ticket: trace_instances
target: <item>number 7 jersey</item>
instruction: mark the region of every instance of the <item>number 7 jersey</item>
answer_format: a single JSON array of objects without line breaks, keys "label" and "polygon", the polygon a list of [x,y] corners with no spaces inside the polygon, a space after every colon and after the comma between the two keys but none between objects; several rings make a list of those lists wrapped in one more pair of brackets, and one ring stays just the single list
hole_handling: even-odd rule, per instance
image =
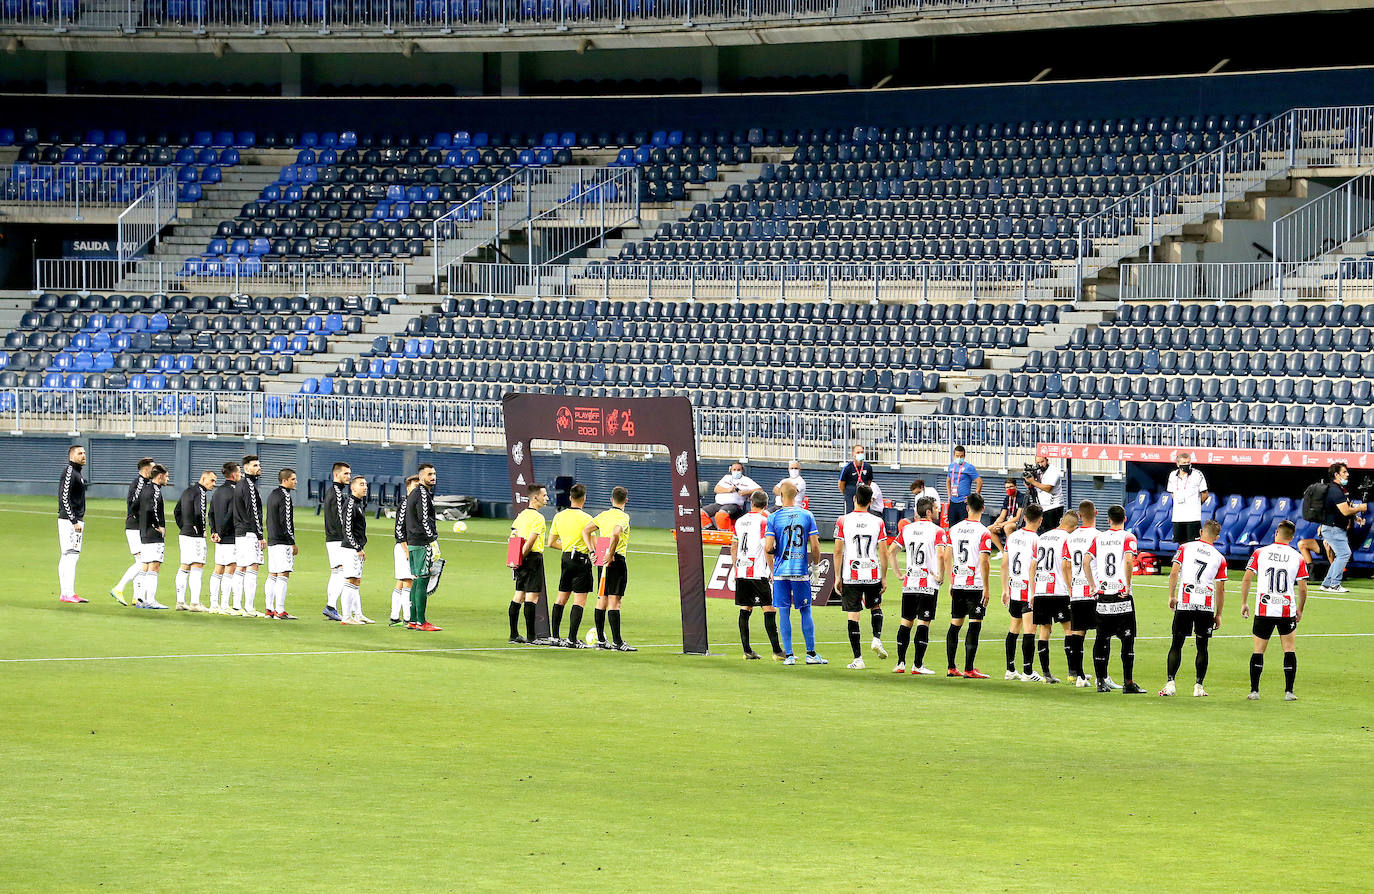
[{"label": "number 7 jersey", "polygon": [[881,572],[878,554],[878,546],[884,535],[883,520],[871,513],[856,511],[843,516],[836,521],[835,537],[843,542],[843,563],[839,571],[841,583],[879,583]]},{"label": "number 7 jersey", "polygon": [[1177,609],[1183,610],[1213,611],[1216,582],[1227,580],[1227,566],[1225,557],[1212,545],[1200,540],[1181,545],[1172,563],[1180,566]]}]

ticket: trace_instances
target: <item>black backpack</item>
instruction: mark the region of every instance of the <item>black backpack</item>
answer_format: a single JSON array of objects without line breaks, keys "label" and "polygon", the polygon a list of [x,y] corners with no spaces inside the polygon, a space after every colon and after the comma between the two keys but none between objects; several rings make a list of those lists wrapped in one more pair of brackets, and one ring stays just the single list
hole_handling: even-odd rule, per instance
[{"label": "black backpack", "polygon": [[1301,508],[1301,516],[1306,521],[1319,524],[1325,519],[1325,505],[1329,486],[1328,482],[1322,481],[1311,484],[1303,493]]}]

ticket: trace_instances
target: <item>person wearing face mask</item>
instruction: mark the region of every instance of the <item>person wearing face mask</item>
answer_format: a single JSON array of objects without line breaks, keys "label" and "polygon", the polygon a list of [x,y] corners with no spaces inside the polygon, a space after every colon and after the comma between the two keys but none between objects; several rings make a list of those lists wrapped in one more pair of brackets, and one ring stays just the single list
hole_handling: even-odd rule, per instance
[{"label": "person wearing face mask", "polygon": [[796,505],[804,507],[805,503],[806,483],[801,473],[801,468],[798,461],[794,460],[789,464],[788,477],[783,479],[773,488],[773,493],[777,496],[776,505],[782,506],[782,484],[790,482],[797,490]]},{"label": "person wearing face mask", "polygon": [[846,514],[854,511],[854,499],[857,488],[860,484],[873,485],[873,469],[866,461],[866,455],[863,445],[855,444],[852,449],[852,461],[845,464],[838,482],[838,488],[844,498]]},{"label": "person wearing face mask", "polygon": [[994,547],[1000,550],[1000,543],[996,538],[1005,541],[1021,524],[1026,503],[1025,495],[1020,493],[1015,479],[1007,478],[1004,485],[1005,497],[1001,510],[995,522],[988,529],[994,536]]},{"label": "person wearing face mask", "polygon": [[1172,496],[1173,541],[1180,545],[1196,540],[1200,537],[1202,506],[1208,499],[1208,485],[1201,471],[1192,467],[1190,453],[1182,452],[1176,456],[1177,469],[1169,474],[1165,488]]},{"label": "person wearing face mask", "polygon": [[1324,593],[1348,593],[1348,589],[1343,586],[1342,578],[1352,552],[1349,540],[1349,531],[1352,521],[1359,523],[1359,513],[1367,511],[1369,504],[1352,502],[1347,492],[1351,474],[1346,463],[1334,463],[1329,470],[1331,483],[1326,492],[1323,520],[1318,533],[1334,556],[1320,588]]},{"label": "person wearing face mask", "polygon": [[732,523],[746,513],[746,502],[755,491],[761,490],[759,485],[743,474],[743,464],[737,461],[731,464],[729,472],[721,478],[715,487],[716,502],[708,506],[705,511],[712,519],[720,511],[726,511]]}]

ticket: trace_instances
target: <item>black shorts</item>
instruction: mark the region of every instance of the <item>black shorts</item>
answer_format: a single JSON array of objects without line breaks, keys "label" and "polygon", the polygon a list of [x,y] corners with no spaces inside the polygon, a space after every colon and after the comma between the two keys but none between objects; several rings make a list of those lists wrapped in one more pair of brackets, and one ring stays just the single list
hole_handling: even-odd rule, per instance
[{"label": "black shorts", "polygon": [[772,605],[772,595],[771,582],[767,579],[744,579],[736,578],[735,605],[741,607],[760,607]]},{"label": "black shorts", "polygon": [[841,602],[842,610],[846,612],[858,612],[864,609],[874,609],[880,606],[882,601],[882,588],[880,584],[874,583],[861,584],[857,583],[843,583],[841,594]]},{"label": "black shorts", "polygon": [[938,591],[903,591],[901,616],[903,620],[916,620],[928,622],[933,621],[936,611],[938,599]]},{"label": "black shorts", "polygon": [[1084,631],[1096,628],[1098,616],[1097,611],[1097,601],[1093,599],[1082,599],[1074,600],[1070,599],[1070,620],[1071,628],[1076,631]]},{"label": "black shorts", "polygon": [[524,559],[521,565],[514,570],[515,590],[519,592],[532,593],[542,593],[545,585],[545,573],[542,553],[530,552]]},{"label": "black shorts", "polygon": [[1195,541],[1200,538],[1201,525],[1201,521],[1187,522],[1178,522],[1176,521],[1172,523],[1173,537],[1173,542],[1181,546],[1186,543]]},{"label": "black shorts", "polygon": [[558,587],[558,592],[585,594],[591,592],[593,585],[593,566],[590,556],[584,552],[575,551],[562,553],[560,576]]},{"label": "black shorts", "polygon": [[1065,507],[1059,507],[1052,509],[1043,509],[1042,522],[1039,530],[1043,532],[1052,530],[1060,525],[1065,511]]},{"label": "black shorts", "polygon": [[1256,615],[1253,620],[1252,631],[1254,636],[1268,641],[1276,630],[1282,636],[1288,636],[1295,631],[1297,622],[1295,618],[1288,618]]},{"label": "black shorts", "polygon": [[1101,597],[1097,602],[1097,614],[1096,623],[1099,637],[1120,637],[1134,635],[1137,628],[1136,616],[1133,602],[1130,598],[1120,599],[1109,597]]},{"label": "black shorts", "polygon": [[1032,609],[1030,603],[1025,600],[1013,599],[1009,601],[1008,608],[1009,615],[1013,618],[1018,619],[1023,617],[1024,615],[1032,613]]},{"label": "black shorts", "polygon": [[1175,610],[1172,626],[1172,633],[1176,636],[1187,636],[1208,637],[1212,634],[1214,621],[1214,611],[1188,610]]},{"label": "black shorts", "polygon": [[983,602],[983,589],[964,589],[952,588],[951,593],[951,619],[957,619],[968,618],[974,621],[981,621],[985,618],[986,606]]},{"label": "black shorts", "polygon": [[1058,623],[1067,623],[1070,619],[1070,599],[1065,596],[1037,596],[1032,604],[1033,622],[1036,626]]},{"label": "black shorts", "polygon": [[608,596],[623,597],[626,590],[628,574],[626,561],[624,556],[616,554],[610,561],[606,567],[598,573],[604,573],[605,579],[604,595]]}]

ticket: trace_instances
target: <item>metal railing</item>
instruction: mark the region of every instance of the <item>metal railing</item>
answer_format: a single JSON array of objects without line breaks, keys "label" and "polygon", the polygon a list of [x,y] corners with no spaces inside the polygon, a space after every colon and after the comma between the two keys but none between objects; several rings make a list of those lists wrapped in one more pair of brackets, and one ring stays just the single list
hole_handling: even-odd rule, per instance
[{"label": "metal railing", "polygon": [[[794,458],[840,467],[856,439],[869,445],[869,459],[876,465],[914,466],[947,460],[955,444],[964,445],[974,463],[992,468],[1017,468],[1039,443],[1112,443],[1184,448],[1374,452],[1374,429],[1073,420],[1038,420],[957,416],[698,409],[694,411],[700,453],[708,458],[742,458],[755,461],[785,461]],[[62,390],[15,388],[0,390],[0,428],[15,434],[166,436],[218,436],[249,439],[407,444],[466,449],[505,449],[504,422],[500,402],[237,392]]]},{"label": "metal railing", "polygon": [[1003,299],[1012,300],[1077,300],[1081,285],[1074,262],[878,262],[850,263],[792,262],[723,263],[713,262],[596,262],[581,267],[554,265],[534,267],[505,264],[465,264],[456,268],[448,286],[451,294],[497,296],[602,298],[607,299],[776,300],[820,298],[827,300],[907,301]]},{"label": "metal railing", "polygon": [[21,31],[93,32],[104,31],[211,34],[226,33],[474,33],[596,31],[631,28],[700,27],[806,22],[889,20],[917,17],[956,17],[985,14],[1127,6],[1151,3],[1156,0],[875,0],[419,0],[413,3],[378,2],[334,3],[327,0],[165,0],[143,3],[121,0],[107,4],[79,3],[75,0],[53,0],[47,4],[27,3],[4,9],[4,26]]},{"label": "metal railing", "polygon": [[398,261],[298,261],[264,262],[253,258],[225,261],[206,261],[194,257],[182,263],[145,260],[38,259],[35,263],[35,292],[54,291],[119,291],[152,294],[198,290],[224,294],[256,296],[328,294],[389,295],[406,293],[406,263]]},{"label": "metal railing", "polygon": [[1297,262],[1311,260],[1325,253],[1335,251],[1374,228],[1374,169],[1370,169],[1276,220],[1273,225],[1274,258],[1276,262]]},{"label": "metal railing", "polygon": [[516,197],[516,188],[527,183],[530,175],[528,168],[515,172],[497,182],[485,186],[471,199],[452,208],[433,222],[433,240],[431,252],[434,267],[433,282],[436,292],[441,280],[453,265],[460,262],[470,252],[496,241],[505,230],[526,218],[529,208],[524,196]]},{"label": "metal railing", "polygon": [[1139,190],[1079,222],[1077,229],[1079,268],[1086,276],[1145,250],[1149,261],[1154,261],[1154,243],[1213,213],[1224,219],[1228,202],[1295,168],[1365,167],[1374,153],[1374,106],[1337,107],[1292,109],[1222,144],[1219,148],[1170,173],[1152,177]]},{"label": "metal railing", "polygon": [[1282,302],[1310,300],[1374,299],[1374,259],[1322,259],[1305,262],[1167,263],[1122,264],[1118,298],[1123,301],[1144,300],[1196,301],[1259,301]]},{"label": "metal railing", "polygon": [[118,261],[126,262],[136,257],[149,245],[160,241],[160,234],[163,227],[175,220],[177,213],[177,174],[173,168],[162,168],[158,176],[147,187],[117,218],[117,239]]},{"label": "metal railing", "polygon": [[[74,221],[84,220],[83,212],[93,209],[123,209],[171,169],[145,166],[117,166],[21,163],[0,165],[0,200],[6,216],[21,214],[43,214],[60,215]],[[175,198],[175,180],[171,189]]]},{"label": "metal railing", "polygon": [[532,215],[526,223],[530,266],[560,263],[583,247],[598,242],[603,244],[607,233],[636,221],[639,217],[639,172],[637,167],[621,168],[577,168],[575,180],[556,204]]}]

